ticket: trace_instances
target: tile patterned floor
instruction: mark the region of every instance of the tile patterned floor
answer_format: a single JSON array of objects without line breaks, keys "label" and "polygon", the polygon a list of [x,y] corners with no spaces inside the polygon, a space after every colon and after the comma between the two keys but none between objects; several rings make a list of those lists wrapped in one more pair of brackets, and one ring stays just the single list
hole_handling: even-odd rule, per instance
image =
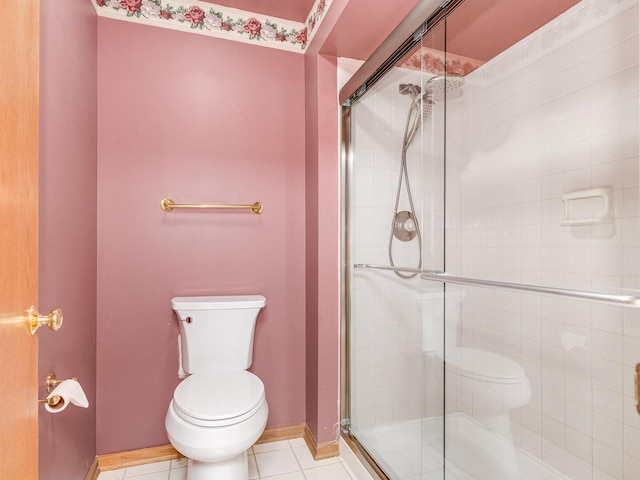
[{"label": "tile patterned floor", "polygon": [[[319,461],[314,461],[303,439],[298,439],[279,441],[256,445],[249,451],[249,480],[355,480],[356,478],[339,456]],[[186,459],[160,462],[101,473],[97,480],[122,480],[126,479],[143,480],[186,480]]]}]

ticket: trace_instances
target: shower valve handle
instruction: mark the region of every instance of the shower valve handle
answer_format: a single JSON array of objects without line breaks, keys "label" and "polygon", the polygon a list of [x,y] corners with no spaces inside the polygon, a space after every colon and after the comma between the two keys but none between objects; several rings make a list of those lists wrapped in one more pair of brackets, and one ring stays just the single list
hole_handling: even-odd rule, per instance
[{"label": "shower valve handle", "polygon": [[402,227],[405,231],[410,232],[416,231],[415,230],[415,224],[413,220],[412,219],[408,219],[403,223]]}]

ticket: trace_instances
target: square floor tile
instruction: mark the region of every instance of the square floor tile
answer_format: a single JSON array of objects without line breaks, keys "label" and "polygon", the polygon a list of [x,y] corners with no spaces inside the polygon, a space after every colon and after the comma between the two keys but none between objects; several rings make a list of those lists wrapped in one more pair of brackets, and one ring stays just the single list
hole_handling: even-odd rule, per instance
[{"label": "square floor tile", "polygon": [[157,462],[126,468],[125,478],[133,477],[138,476],[145,474],[161,472],[168,472],[171,466],[171,461],[163,461],[161,462]]},{"label": "square floor tile", "polygon": [[187,478],[187,467],[185,466],[186,467],[175,468],[170,470],[169,480],[186,480]]},{"label": "square floor tile", "polygon": [[180,457],[182,458],[175,459],[171,461],[171,467],[172,469],[184,467],[187,467],[188,463],[188,459],[185,457]]},{"label": "square floor tile", "polygon": [[298,472],[287,473],[279,475],[272,476],[266,477],[261,477],[261,479],[266,480],[305,480],[305,478],[302,472],[300,471],[296,471]]},{"label": "square floor tile", "polygon": [[125,469],[119,469],[117,470],[113,470],[109,471],[101,472],[98,477],[98,480],[120,480],[124,479]]},{"label": "square floor tile", "polygon": [[127,474],[125,477],[126,480],[169,480],[169,471],[155,472],[138,475],[131,475]]},{"label": "square floor tile", "polygon": [[254,453],[260,453],[270,451],[278,450],[289,449],[290,447],[288,440],[284,440],[280,441],[276,441],[253,445],[253,449]]},{"label": "square floor tile", "polygon": [[295,455],[302,469],[311,468],[339,462],[338,457],[334,457],[317,461],[314,459],[306,445],[305,446],[297,447],[293,449]]},{"label": "square floor tile", "polygon": [[[249,480],[351,480],[355,478],[343,464],[340,457],[334,457],[315,462],[303,438],[272,442],[256,445],[249,452],[248,458]],[[100,473],[98,480],[186,480],[188,459],[182,458],[169,461],[158,462]]]},{"label": "square floor tile", "polygon": [[325,480],[329,479],[334,480],[352,480],[350,476],[341,464],[339,462],[333,464],[312,468],[303,470],[306,480]]},{"label": "square floor tile", "polygon": [[247,459],[248,459],[249,480],[254,480],[259,479],[259,476],[254,455],[248,455]]},{"label": "square floor tile", "polygon": [[305,442],[304,438],[300,437],[298,438],[290,439],[289,442],[291,447],[293,448],[302,446],[306,446],[306,442]]},{"label": "square floor tile", "polygon": [[300,467],[293,452],[289,447],[285,450],[277,450],[254,454],[260,477],[265,477],[298,471]]}]

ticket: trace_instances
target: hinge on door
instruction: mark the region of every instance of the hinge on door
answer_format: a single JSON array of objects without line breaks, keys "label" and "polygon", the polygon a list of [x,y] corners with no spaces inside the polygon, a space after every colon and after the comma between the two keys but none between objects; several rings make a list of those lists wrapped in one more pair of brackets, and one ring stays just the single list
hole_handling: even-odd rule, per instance
[{"label": "hinge on door", "polygon": [[351,422],[349,418],[344,418],[346,419],[342,419],[340,423],[342,432],[347,435],[351,433],[350,432]]}]

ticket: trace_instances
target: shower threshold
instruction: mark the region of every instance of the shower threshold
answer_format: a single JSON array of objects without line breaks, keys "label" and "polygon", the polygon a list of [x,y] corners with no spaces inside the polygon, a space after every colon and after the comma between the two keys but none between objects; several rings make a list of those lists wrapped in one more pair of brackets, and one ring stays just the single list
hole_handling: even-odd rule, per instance
[{"label": "shower threshold", "polygon": [[513,445],[502,437],[492,432],[466,414],[456,413],[444,417],[445,426],[442,418],[431,418],[381,426],[358,433],[359,440],[366,447],[383,469],[395,480],[569,480],[569,478],[526,451]]}]

